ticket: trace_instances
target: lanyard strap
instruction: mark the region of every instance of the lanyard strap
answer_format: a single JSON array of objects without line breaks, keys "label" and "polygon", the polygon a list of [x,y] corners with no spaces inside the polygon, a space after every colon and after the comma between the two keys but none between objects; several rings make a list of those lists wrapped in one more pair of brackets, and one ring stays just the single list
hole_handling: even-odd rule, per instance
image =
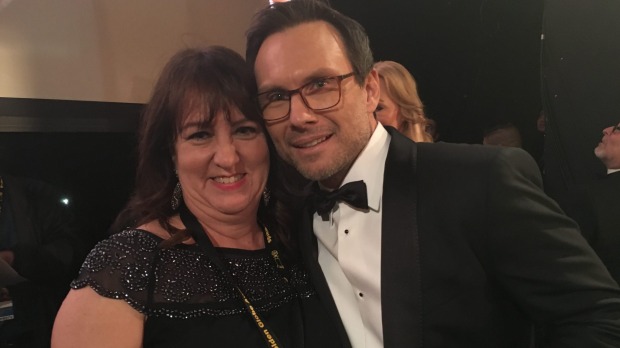
[{"label": "lanyard strap", "polygon": [[[252,304],[219,256],[213,245],[207,235],[205,230],[195,217],[183,203],[179,208],[180,217],[183,223],[199,246],[202,250],[236,288],[242,300],[247,312],[254,321],[266,342],[268,347],[275,348],[280,348],[282,347],[275,335],[268,327],[266,323],[257,312]],[[275,262],[278,269],[282,274],[284,270],[284,266],[279,256],[278,251],[274,248],[272,237],[265,226],[264,231],[265,244]]]}]

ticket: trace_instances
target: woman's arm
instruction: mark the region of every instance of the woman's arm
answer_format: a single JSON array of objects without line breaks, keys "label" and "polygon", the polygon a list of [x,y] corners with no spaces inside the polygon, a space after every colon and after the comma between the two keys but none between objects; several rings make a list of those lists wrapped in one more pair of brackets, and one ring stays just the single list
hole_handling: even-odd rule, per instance
[{"label": "woman's arm", "polygon": [[54,324],[52,336],[52,348],[81,348],[85,347],[96,348],[138,348],[142,347],[143,332],[145,316],[133,308],[126,302],[122,300],[107,298],[98,294],[89,286],[76,290],[71,290],[64,301],[58,313]]}]

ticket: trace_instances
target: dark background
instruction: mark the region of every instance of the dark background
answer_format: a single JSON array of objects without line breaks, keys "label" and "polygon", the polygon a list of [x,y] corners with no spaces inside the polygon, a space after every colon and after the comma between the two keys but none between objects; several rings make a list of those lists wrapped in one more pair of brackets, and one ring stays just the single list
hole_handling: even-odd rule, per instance
[{"label": "dark background", "polygon": [[135,160],[135,129],[142,105],[136,104],[13,98],[0,98],[0,172],[16,176],[32,178],[52,184],[66,194],[71,209],[78,219],[81,229],[80,234],[84,242],[91,245],[106,236],[111,223],[128,198],[133,184]]},{"label": "dark background", "polygon": [[562,202],[566,193],[577,190],[586,183],[596,179],[605,173],[605,169],[601,162],[593,155],[593,149],[601,139],[602,129],[620,123],[620,0],[592,0],[588,1],[568,0],[546,0],[543,25],[545,38],[542,48],[542,87],[544,107],[549,118],[545,151],[546,172],[548,193]]},{"label": "dark background", "polygon": [[406,66],[417,80],[420,95],[426,107],[428,116],[438,122],[442,140],[450,142],[481,143],[483,130],[499,122],[514,122],[529,140],[536,131],[536,119],[541,108],[540,93],[540,41],[543,5],[540,1],[526,0],[515,1],[437,0],[406,1],[400,0],[369,1],[365,0],[331,0],[332,5],[344,13],[356,19],[366,28],[376,60],[394,60]]},{"label": "dark background", "polygon": [[[427,109],[427,116],[437,121],[442,141],[453,142],[481,143],[483,131],[496,124],[511,122],[520,129],[523,139],[523,147],[538,160],[542,158],[546,191],[559,201],[567,194],[604,173],[604,168],[593,153],[604,127],[620,123],[620,0],[544,0],[418,0],[414,1],[394,0],[373,1],[365,0],[330,0],[335,8],[359,21],[367,30],[376,60],[395,60],[407,67],[417,80],[419,93]],[[545,110],[547,120],[545,137],[536,130],[536,120],[541,109]]]}]

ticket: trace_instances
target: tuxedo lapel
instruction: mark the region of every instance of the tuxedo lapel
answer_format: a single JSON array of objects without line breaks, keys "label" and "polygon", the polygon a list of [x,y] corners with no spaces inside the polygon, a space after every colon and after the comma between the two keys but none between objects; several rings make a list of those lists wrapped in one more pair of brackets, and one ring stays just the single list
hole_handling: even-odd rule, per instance
[{"label": "tuxedo lapel", "polygon": [[390,126],[386,127],[391,137],[385,168],[382,204],[381,288],[382,300],[382,316],[384,340],[384,347],[408,347],[421,348],[423,339],[422,320],[420,249],[417,225],[416,154],[417,146]]},{"label": "tuxedo lapel", "polygon": [[306,204],[303,214],[301,225],[300,246],[303,260],[305,265],[309,272],[311,281],[317,293],[327,312],[332,319],[334,325],[338,326],[339,335],[341,339],[342,347],[351,347],[346,331],[343,325],[336,305],[331,294],[329,287],[318,262],[318,256],[317,241],[313,231],[312,217],[314,212],[310,210],[310,205]]}]

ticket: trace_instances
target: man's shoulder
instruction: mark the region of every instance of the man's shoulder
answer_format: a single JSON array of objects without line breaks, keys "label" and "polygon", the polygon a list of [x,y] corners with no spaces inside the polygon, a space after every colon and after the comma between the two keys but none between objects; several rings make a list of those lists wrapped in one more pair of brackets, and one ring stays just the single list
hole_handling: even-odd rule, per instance
[{"label": "man's shoulder", "polygon": [[436,143],[416,143],[418,157],[420,161],[425,162],[454,163],[453,164],[479,162],[487,162],[498,156],[506,155],[505,149],[492,146],[484,146],[475,144],[449,143],[441,142]]},{"label": "man's shoulder", "polygon": [[504,149],[496,146],[484,146],[477,144],[451,143],[443,142],[429,143],[421,142],[417,143],[397,131],[391,127],[384,127],[391,136],[390,149],[390,154],[393,155],[397,152],[400,153],[404,151],[407,152],[414,148],[417,155],[426,158],[446,160],[462,158],[491,157]]},{"label": "man's shoulder", "polygon": [[617,171],[606,175],[605,180],[606,178],[606,181],[616,184],[620,184],[620,171]]},{"label": "man's shoulder", "polygon": [[459,167],[464,166],[469,167],[504,166],[522,168],[527,170],[532,169],[538,170],[538,167],[534,159],[524,150],[520,148],[492,146],[477,144],[451,143],[442,142],[432,143],[416,143],[394,131],[389,133],[392,137],[388,157],[388,163],[400,164],[398,160],[403,161],[411,154],[415,156],[418,167],[422,166],[426,166],[442,168],[448,170],[452,167]]},{"label": "man's shoulder", "polygon": [[592,200],[597,198],[596,197],[606,196],[613,197],[615,201],[617,189],[620,189],[620,172],[616,172],[614,173],[608,174],[590,182],[584,190],[586,194],[590,196]]},{"label": "man's shoulder", "polygon": [[463,177],[473,178],[477,177],[482,178],[490,175],[494,177],[515,175],[517,173],[536,181],[540,181],[540,171],[534,159],[523,149],[473,144],[440,143],[416,143],[416,165],[418,174],[428,176],[444,175],[451,177],[455,175]]}]

